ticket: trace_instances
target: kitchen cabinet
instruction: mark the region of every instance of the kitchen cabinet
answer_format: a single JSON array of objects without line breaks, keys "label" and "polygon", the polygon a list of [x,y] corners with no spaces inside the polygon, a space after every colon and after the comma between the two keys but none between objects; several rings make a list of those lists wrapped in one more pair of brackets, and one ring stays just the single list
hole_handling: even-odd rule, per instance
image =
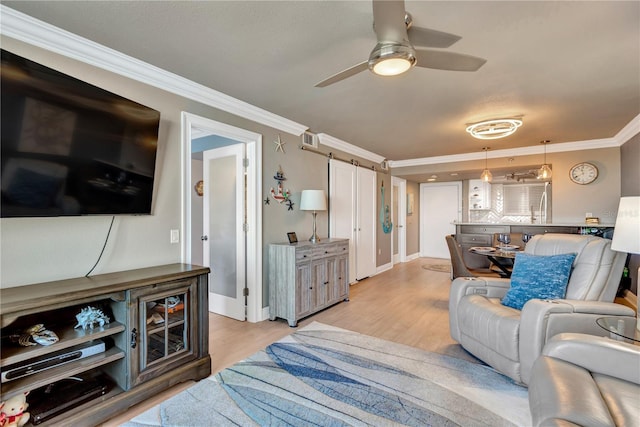
[{"label": "kitchen cabinet", "polygon": [[469,210],[487,210],[491,208],[491,184],[478,179],[469,180]]},{"label": "kitchen cabinet", "polygon": [[345,239],[330,239],[313,244],[303,242],[295,244],[271,244],[269,248],[269,305],[270,321],[279,318],[286,319],[293,328],[299,320],[327,307],[342,301],[348,300],[349,292],[348,270],[349,266],[349,241]]}]

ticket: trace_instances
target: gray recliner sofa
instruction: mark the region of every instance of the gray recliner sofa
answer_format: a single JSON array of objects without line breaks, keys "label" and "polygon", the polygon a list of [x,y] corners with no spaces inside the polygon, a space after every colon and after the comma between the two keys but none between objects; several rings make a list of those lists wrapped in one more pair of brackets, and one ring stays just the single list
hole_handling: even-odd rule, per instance
[{"label": "gray recliner sofa", "polygon": [[554,336],[543,349],[543,353],[533,365],[529,387],[529,399],[533,426],[538,427],[561,426],[565,427],[574,426],[594,427],[611,426],[640,426],[640,347],[611,339],[583,334],[565,333]]},{"label": "gray recliner sofa", "polygon": [[627,307],[613,303],[622,274],[627,254],[611,250],[611,240],[588,235],[558,234],[535,235],[524,248],[526,253],[536,255],[577,254],[573,264],[564,299],[547,300],[531,299],[520,310],[502,305],[501,300],[510,288],[510,279],[490,278],[457,278],[451,284],[449,307],[450,335],[470,353],[518,383],[528,384],[533,364],[550,338],[558,333],[571,332],[604,335],[608,333],[596,325],[596,319],[605,316],[635,317],[635,311]]}]

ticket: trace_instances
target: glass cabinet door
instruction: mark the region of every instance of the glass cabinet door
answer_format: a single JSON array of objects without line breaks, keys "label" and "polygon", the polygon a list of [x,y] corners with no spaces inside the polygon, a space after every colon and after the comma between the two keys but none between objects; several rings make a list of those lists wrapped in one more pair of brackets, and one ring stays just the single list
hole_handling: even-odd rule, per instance
[{"label": "glass cabinet door", "polygon": [[186,315],[189,311],[188,304],[188,293],[180,293],[143,302],[147,313],[144,317],[147,325],[145,338],[146,360],[142,368],[170,357],[189,348],[187,332],[188,319]]},{"label": "glass cabinet door", "polygon": [[138,310],[132,310],[131,325],[131,384],[136,385],[154,377],[159,372],[163,372],[181,365],[187,360],[196,358],[199,350],[198,340],[195,331],[196,314],[193,308],[197,305],[197,285],[195,280],[187,280],[168,283],[139,289],[132,293],[131,302]]}]

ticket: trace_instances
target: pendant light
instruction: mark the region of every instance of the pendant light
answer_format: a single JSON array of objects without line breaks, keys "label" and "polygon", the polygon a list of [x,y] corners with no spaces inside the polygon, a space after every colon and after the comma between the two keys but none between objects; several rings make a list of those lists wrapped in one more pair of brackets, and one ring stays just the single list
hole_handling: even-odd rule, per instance
[{"label": "pendant light", "polygon": [[484,182],[491,182],[492,180],[492,174],[488,168],[487,166],[488,156],[488,151],[491,147],[482,147],[485,152],[485,168],[482,173],[480,177],[480,179]]},{"label": "pendant light", "polygon": [[540,179],[546,180],[551,178],[552,176],[552,171],[549,165],[547,164],[546,159],[546,145],[551,141],[549,140],[544,140],[539,143],[543,144],[544,148],[544,163],[540,168],[538,171],[538,175],[537,178]]}]

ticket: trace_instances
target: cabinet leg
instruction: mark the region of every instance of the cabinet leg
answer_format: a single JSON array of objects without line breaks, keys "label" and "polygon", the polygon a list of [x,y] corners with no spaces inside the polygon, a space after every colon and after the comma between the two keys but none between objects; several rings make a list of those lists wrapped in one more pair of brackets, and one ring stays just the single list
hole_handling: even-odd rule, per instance
[{"label": "cabinet leg", "polygon": [[293,320],[295,321],[288,321],[289,326],[293,328],[297,327],[297,321]]}]

